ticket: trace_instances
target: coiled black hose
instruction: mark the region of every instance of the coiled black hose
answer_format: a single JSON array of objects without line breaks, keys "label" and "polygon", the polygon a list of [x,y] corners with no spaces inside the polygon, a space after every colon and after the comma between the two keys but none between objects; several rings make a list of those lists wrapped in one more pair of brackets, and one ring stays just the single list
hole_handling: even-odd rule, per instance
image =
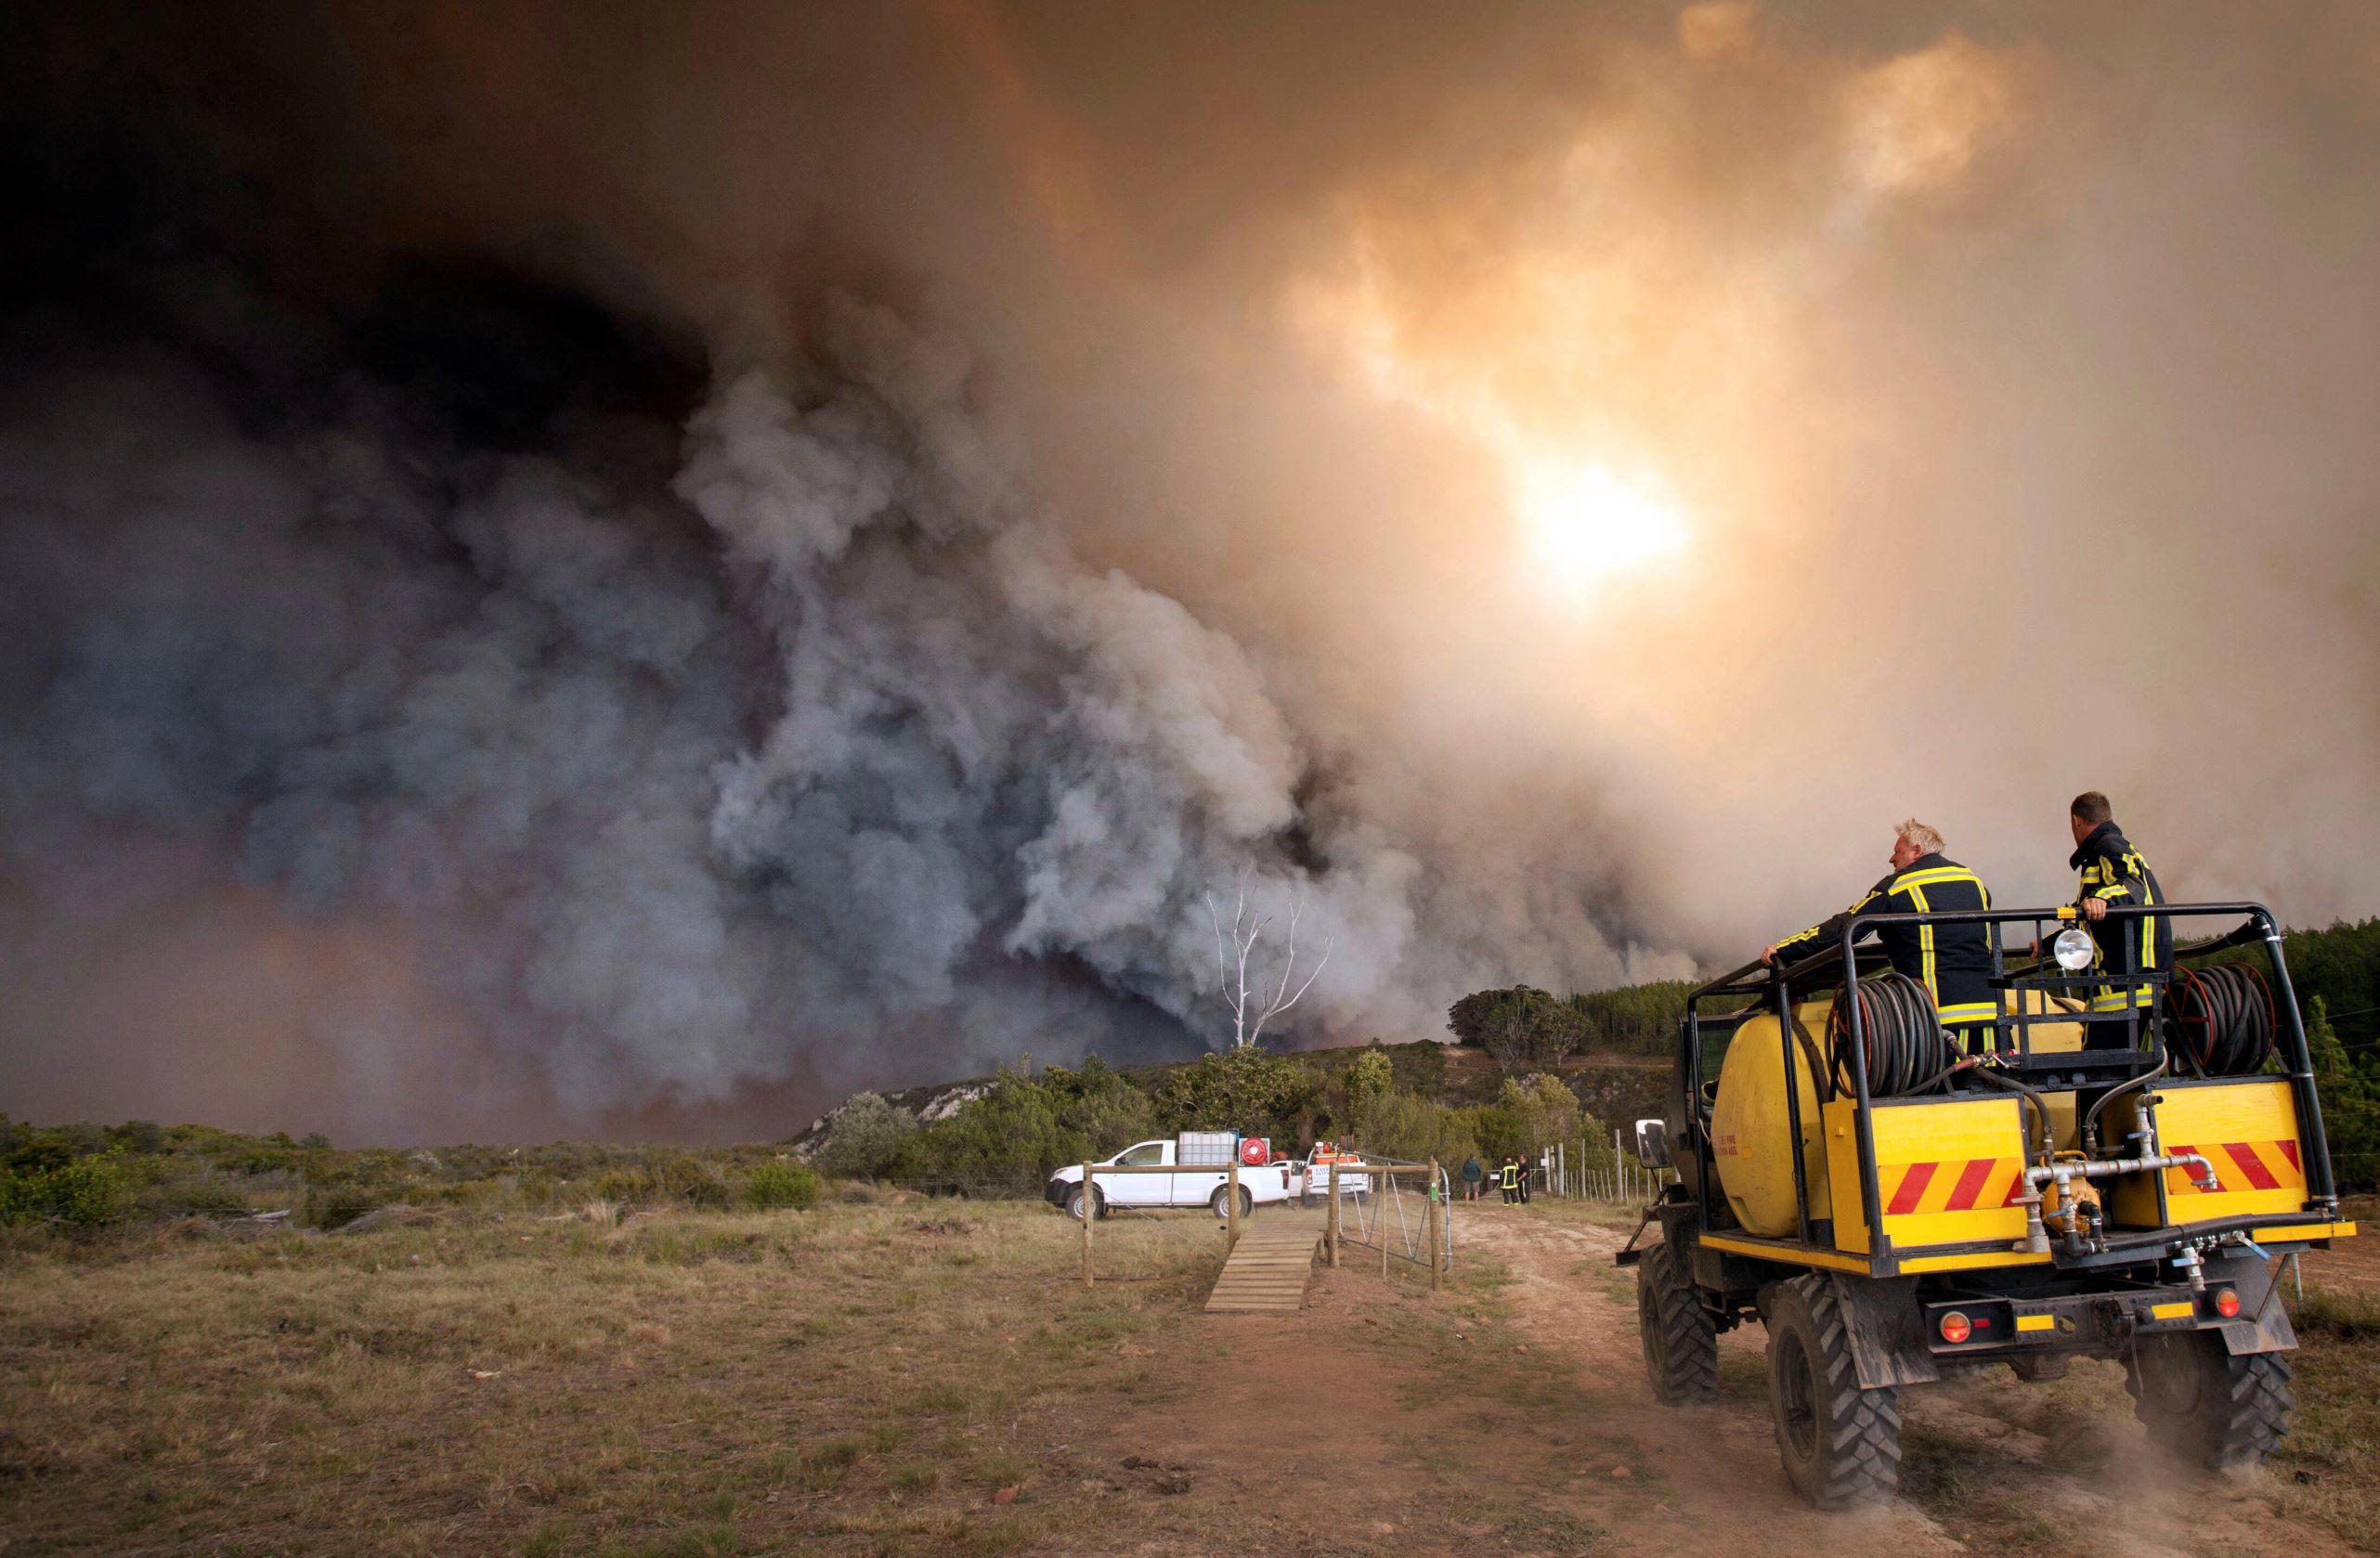
[{"label": "coiled black hose", "polygon": [[2241,1076],[2260,1071],[2272,1051],[2277,1031],[2277,1014],[2271,991],[2262,972],[2251,964],[2237,963],[2195,969],[2177,967],[2166,994],[2165,1045],[2200,1076]]},{"label": "coiled black hose", "polygon": [[1835,1083],[1842,1094],[1855,1091],[1854,1056],[1851,1034],[1851,1001],[1857,999],[1866,1054],[1867,1092],[1870,1098],[1905,1096],[1937,1085],[1961,1057],[1943,1029],[1931,995],[1921,982],[1896,972],[1880,974],[1839,993],[1828,1016],[1827,1037]]}]

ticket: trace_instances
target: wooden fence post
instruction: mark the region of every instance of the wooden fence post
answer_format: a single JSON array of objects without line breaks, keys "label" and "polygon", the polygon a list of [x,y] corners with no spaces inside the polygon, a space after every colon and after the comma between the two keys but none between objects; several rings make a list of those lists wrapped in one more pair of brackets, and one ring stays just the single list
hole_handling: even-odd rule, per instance
[{"label": "wooden fence post", "polygon": [[1094,1287],[1093,1240],[1092,1226],[1095,1219],[1097,1201],[1092,1175],[1092,1163],[1086,1160],[1083,1165],[1081,1194],[1083,1211],[1081,1238],[1082,1283],[1086,1290]]},{"label": "wooden fence post", "polygon": [[1338,1166],[1335,1157],[1328,1166],[1328,1203],[1326,1209],[1326,1247],[1328,1266],[1335,1269],[1340,1264],[1340,1216]]},{"label": "wooden fence post", "polygon": [[1433,1157],[1428,1162],[1426,1237],[1429,1244],[1427,1252],[1430,1270],[1430,1286],[1433,1292],[1439,1291],[1441,1284],[1440,1255],[1441,1251],[1440,1220],[1444,1214],[1441,1206],[1437,1160]]},{"label": "wooden fence post", "polygon": [[1239,1234],[1240,1204],[1239,1151],[1236,1141],[1227,1174],[1227,1217],[1226,1221],[1227,1254],[1235,1249]]}]

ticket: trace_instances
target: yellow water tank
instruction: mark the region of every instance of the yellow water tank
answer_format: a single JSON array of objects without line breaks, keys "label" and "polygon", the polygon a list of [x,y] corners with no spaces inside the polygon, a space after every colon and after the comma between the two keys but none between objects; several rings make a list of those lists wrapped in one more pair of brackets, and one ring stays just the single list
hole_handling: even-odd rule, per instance
[{"label": "yellow water tank", "polygon": [[[1790,1130],[1786,1100],[1786,1070],[1775,1013],[1762,1011],[1746,1019],[1731,1038],[1722,1065],[1711,1118],[1711,1144],[1720,1184],[1741,1227],[1759,1235],[1788,1235],[1797,1232],[1797,1207],[1788,1140]],[[1803,1164],[1810,1203],[1814,1209],[1828,1206],[1829,1187],[1821,1128],[1819,1098],[1801,1044],[1794,1042],[1792,1072],[1801,1113]],[[1832,994],[1794,1008],[1801,1029],[1823,1057]]]},{"label": "yellow water tank", "polygon": [[[1775,1014],[1760,1012],[1744,1020],[1728,1044],[1713,1101],[1710,1136],[1719,1182],[1742,1227],[1754,1234],[1783,1237],[1798,1231],[1786,1096],[1786,1068]],[[1830,1182],[1821,1130],[1819,1096],[1801,1044],[1794,1040],[1792,1074],[1800,1103],[1804,1175],[1811,1204],[1818,1210],[1830,1206]],[[1827,1025],[1834,999],[1829,995],[1797,1005],[1794,1014],[1823,1065],[1832,1065]],[[2082,1047],[2082,1023],[2059,1023],[2032,1027],[2027,1044],[2036,1052],[2072,1051]],[[2054,1134],[2062,1147],[2074,1146],[2074,1114],[2071,1092],[2047,1096]],[[2025,1013],[2080,1009],[2078,1002],[2029,991],[2015,993]]]}]

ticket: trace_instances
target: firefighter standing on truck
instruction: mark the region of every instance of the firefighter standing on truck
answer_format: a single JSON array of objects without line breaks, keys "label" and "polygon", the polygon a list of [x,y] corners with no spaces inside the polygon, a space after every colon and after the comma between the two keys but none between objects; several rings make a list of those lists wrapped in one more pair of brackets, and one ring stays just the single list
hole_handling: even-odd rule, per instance
[{"label": "firefighter standing on truck", "polygon": [[[2095,943],[2094,971],[2120,980],[2134,974],[2163,971],[2171,966],[2173,933],[2169,916],[2152,915],[2113,922],[2104,917],[2110,905],[2151,907],[2164,901],[2159,884],[2144,860],[2113,819],[2112,805],[2105,794],[2089,790],[2074,798],[2070,809],[2070,827],[2077,847],[2068,863],[2079,872],[2079,908]],[[2092,1013],[2129,1013],[2152,1006],[2156,992],[2151,983],[2102,982],[2089,1006]],[[2118,1037],[2116,1023],[2094,1024],[2086,1047],[2102,1048],[2138,1042],[2127,1031]]]},{"label": "firefighter standing on truck", "polygon": [[[1895,970],[1923,984],[1934,1001],[1941,1022],[1971,1052],[1991,1049],[1997,1007],[1990,983],[1995,929],[1979,922],[1863,928],[1862,935],[1876,931]],[[1911,818],[1899,824],[1890,857],[1891,871],[1848,910],[1763,950],[1762,963],[1797,959],[1836,945],[1849,918],[1861,913],[1897,914],[1989,909],[1989,891],[1971,870],[1944,856],[1944,841],[1936,830]]]}]

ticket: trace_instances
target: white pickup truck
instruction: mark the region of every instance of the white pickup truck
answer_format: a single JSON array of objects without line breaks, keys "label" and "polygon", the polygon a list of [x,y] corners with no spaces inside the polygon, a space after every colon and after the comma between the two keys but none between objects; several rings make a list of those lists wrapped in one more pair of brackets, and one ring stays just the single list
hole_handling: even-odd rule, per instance
[{"label": "white pickup truck", "polygon": [[[1228,1132],[1191,1132],[1175,1138],[1141,1142],[1092,1165],[1092,1203],[1097,1215],[1104,1216],[1110,1207],[1209,1207],[1219,1219],[1227,1215],[1229,1165],[1235,1154],[1240,1157],[1239,1180],[1242,1216],[1251,1214],[1256,1205],[1294,1200],[1305,1193],[1303,1165],[1271,1158],[1268,1141]],[[1045,1198],[1078,1219],[1084,1214],[1083,1164],[1061,1167],[1046,1185]],[[1172,1170],[1100,1176],[1100,1166]]]}]

